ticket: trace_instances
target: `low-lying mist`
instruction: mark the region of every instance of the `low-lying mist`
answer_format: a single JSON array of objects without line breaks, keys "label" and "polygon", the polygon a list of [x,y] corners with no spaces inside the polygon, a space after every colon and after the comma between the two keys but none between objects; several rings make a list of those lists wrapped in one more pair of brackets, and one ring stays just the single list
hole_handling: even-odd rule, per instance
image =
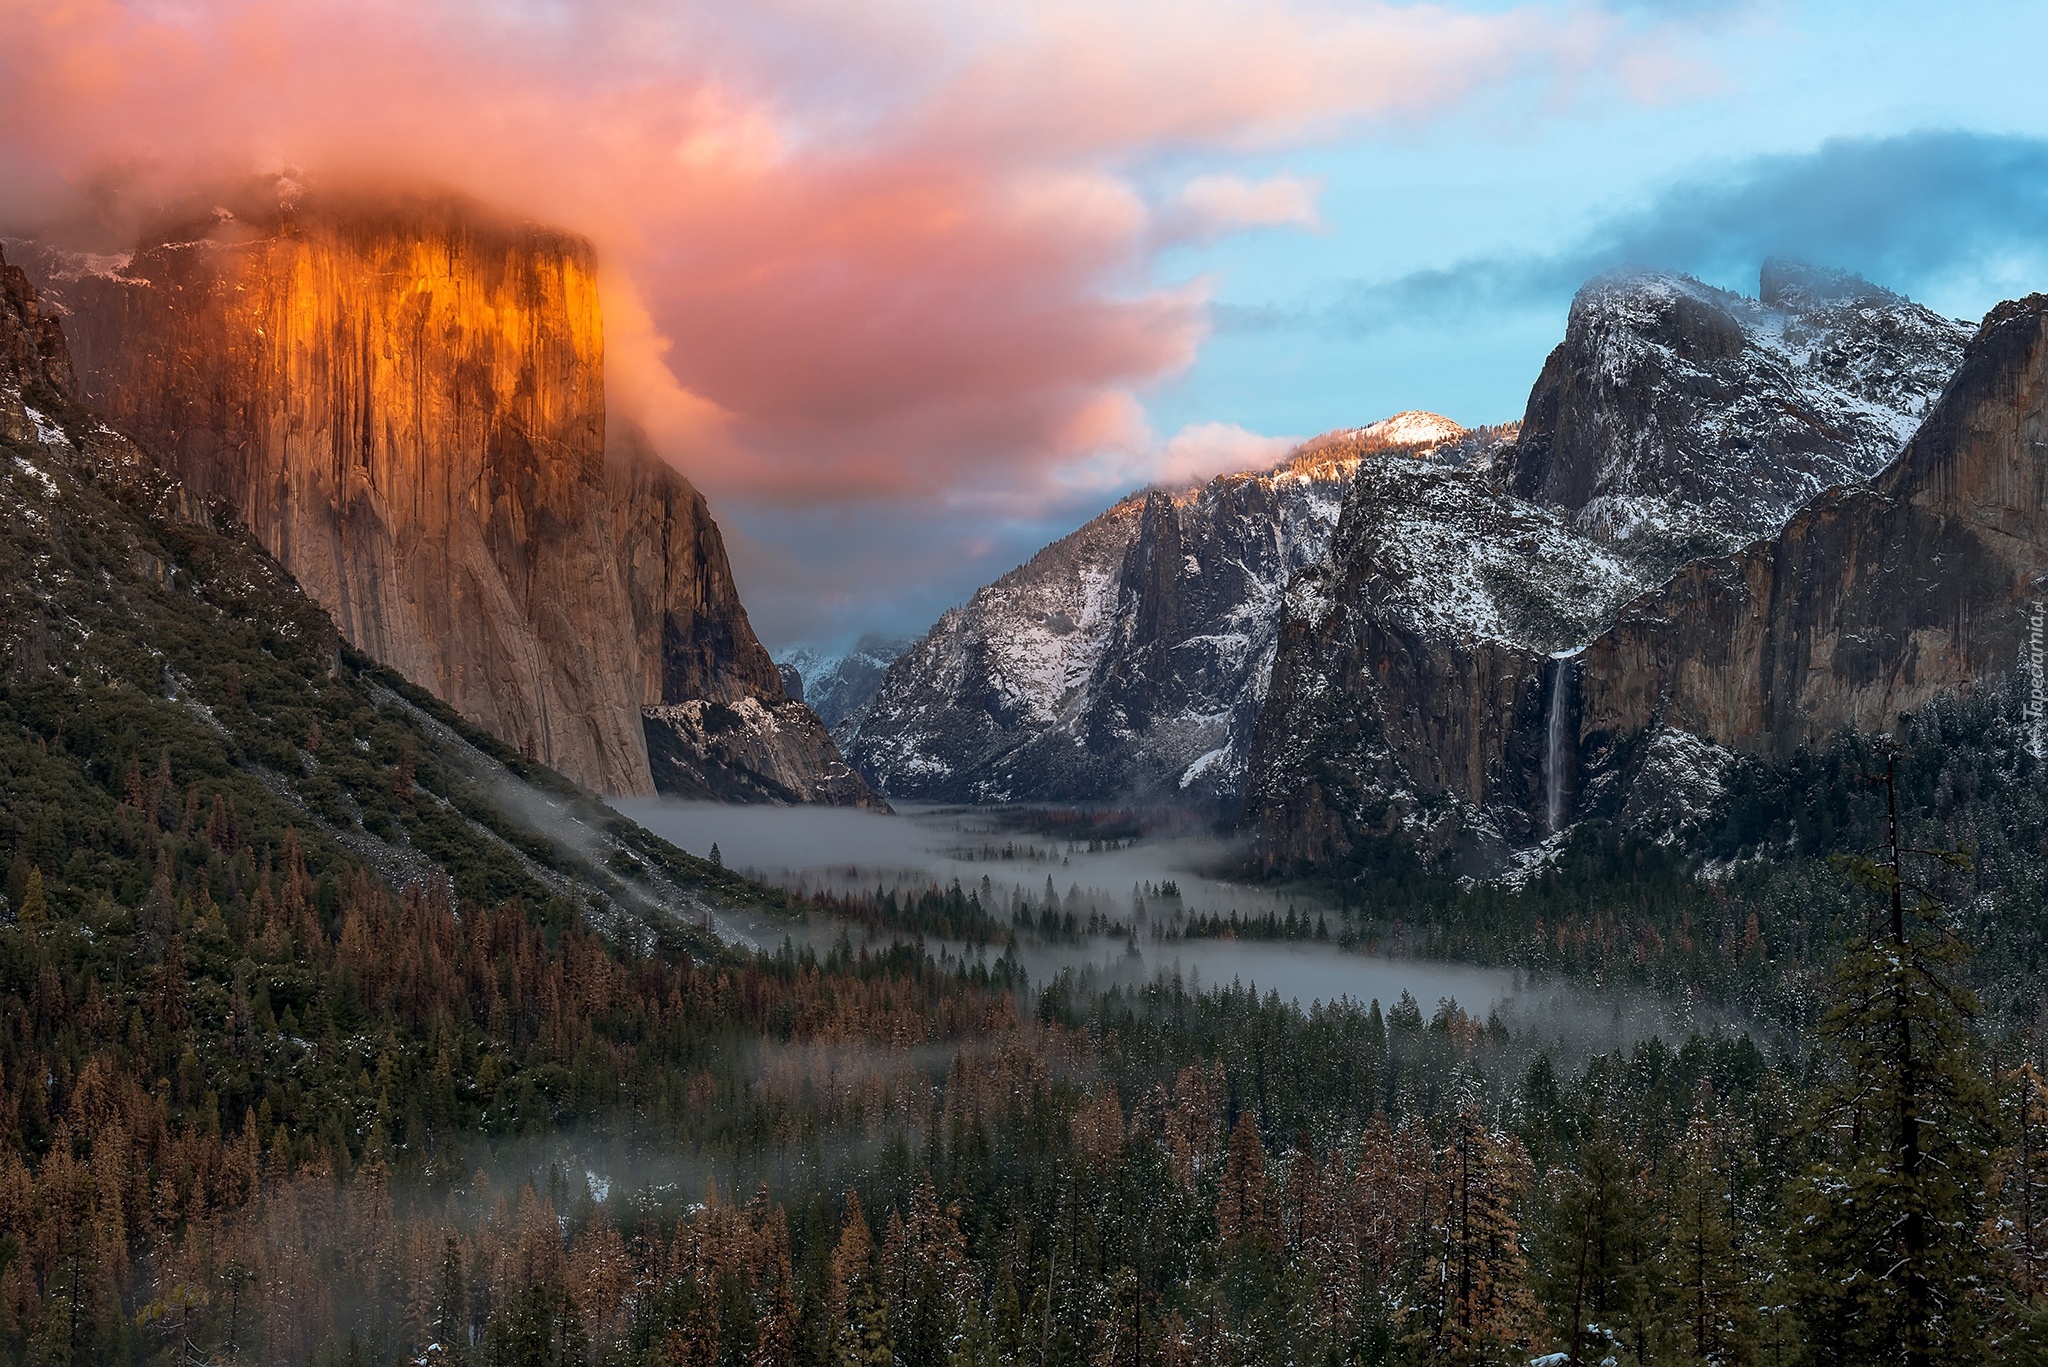
[{"label": "low-lying mist", "polygon": [[[1164,935],[1158,889],[1171,884],[1179,896],[1168,904],[1186,917],[1287,915],[1339,925],[1338,906],[1311,888],[1233,882],[1237,842],[1198,835],[1079,837],[1046,834],[1045,812],[1025,808],[909,806],[896,816],[818,807],[786,808],[632,799],[613,803],[623,814],[695,855],[708,856],[715,844],[726,865],[799,893],[959,886],[983,894],[1000,920],[1014,900],[1041,901],[1047,893],[1103,912],[1136,932],[1062,939],[1023,935],[1008,952],[1037,988],[1071,972],[1088,988],[1134,987],[1175,975],[1192,990],[1236,985],[1273,993],[1306,1009],[1347,998],[1390,1008],[1406,993],[1428,1014],[1447,1001],[1481,1021],[1493,1015],[1518,1035],[1548,1042],[1562,1060],[1607,1051],[1653,1034],[1676,1040],[1696,1030],[1749,1027],[1729,1010],[1632,994],[1618,995],[1536,978],[1498,967],[1376,953],[1321,939],[1269,940]],[[785,935],[822,949],[853,928],[820,916],[804,928],[738,917],[740,928],[762,945],[779,943]],[[1004,947],[927,941],[929,949],[947,958],[992,960]]]}]

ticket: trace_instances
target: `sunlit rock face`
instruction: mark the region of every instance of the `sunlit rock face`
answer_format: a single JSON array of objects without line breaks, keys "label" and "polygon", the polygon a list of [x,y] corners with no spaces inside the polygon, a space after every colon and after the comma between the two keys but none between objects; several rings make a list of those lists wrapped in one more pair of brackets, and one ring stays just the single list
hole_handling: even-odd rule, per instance
[{"label": "sunlit rock face", "polygon": [[[652,791],[643,708],[697,699],[786,701],[780,681],[740,607],[717,529],[699,493],[628,432],[607,433],[601,309],[592,247],[580,238],[443,198],[305,201],[279,206],[223,210],[155,235],[127,260],[39,254],[46,290],[63,308],[84,393],[198,491],[229,504],[356,645],[420,682],[506,742],[605,793]],[[821,763],[832,742],[816,728]]]},{"label": "sunlit rock face", "polygon": [[[1635,618],[1639,597],[1693,582],[1737,548],[1781,532],[1802,506],[1828,507],[1888,468],[1953,376],[1972,330],[1850,275],[1774,261],[1751,299],[1664,273],[1623,273],[1591,281],[1575,299],[1565,335],[1534,385],[1517,440],[1492,462],[1455,467],[1397,456],[1366,463],[1350,490],[1327,555],[1290,585],[1268,697],[1254,734],[1243,819],[1261,861],[1274,870],[1338,866],[1386,836],[1478,873],[1586,815],[1636,817],[1671,807],[1645,797],[1711,789],[1714,758],[1753,740],[1753,721],[1667,708],[1672,690],[1704,669],[1685,633],[1709,633],[1707,618],[1689,618],[1609,669],[1607,637]],[[1835,576],[1813,565],[1775,590],[1789,601]],[[1836,718],[1811,699],[1794,707],[1801,717]],[[1881,725],[1886,706],[1866,695],[1864,719]],[[1862,551],[1844,541],[1830,548],[1849,563]],[[1941,573],[1907,558],[1893,570]],[[1724,706],[1749,707],[1738,687]]]}]

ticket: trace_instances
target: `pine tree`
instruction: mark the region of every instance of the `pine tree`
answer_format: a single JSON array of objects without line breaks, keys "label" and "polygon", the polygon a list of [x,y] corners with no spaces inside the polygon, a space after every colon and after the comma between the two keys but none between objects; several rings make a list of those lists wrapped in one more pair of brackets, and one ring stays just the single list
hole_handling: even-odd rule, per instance
[{"label": "pine tree", "polygon": [[467,1346],[468,1315],[466,1301],[466,1283],[461,1246],[454,1234],[445,1236],[436,1294],[434,1333],[436,1340],[450,1351]]},{"label": "pine tree", "polygon": [[1559,1330],[1570,1367],[1610,1356],[1607,1344],[1617,1343],[1628,1330],[1640,1330],[1645,1292],[1642,1213],[1646,1197],[1630,1154],[1605,1125],[1597,1125],[1581,1144],[1577,1171],[1553,1173],[1541,1239],[1546,1264],[1546,1300],[1560,1315]]},{"label": "pine tree", "polygon": [[1683,1361],[1704,1364],[1746,1363],[1754,1359],[1755,1318],[1748,1305],[1746,1280],[1738,1249],[1738,1233],[1727,1180],[1720,1166],[1720,1146],[1712,1123],[1703,1109],[1696,1112],[1674,1157],[1674,1174],[1667,1200],[1671,1225],[1664,1253],[1664,1273],[1668,1294],[1665,1302],[1672,1340]]},{"label": "pine tree", "polygon": [[894,1351],[886,1305],[872,1277],[860,1277],[856,1282],[850,1296],[835,1355],[835,1367],[893,1367]]},{"label": "pine tree", "polygon": [[37,925],[49,919],[42,872],[39,866],[32,866],[29,872],[17,918],[18,923],[24,927]]},{"label": "pine tree", "polygon": [[1790,1190],[1797,1282],[1808,1331],[1818,1358],[1920,1367],[1971,1362],[1982,1358],[1982,1313],[1978,1292],[1988,1268],[1980,1237],[1995,1118],[1992,1098],[1971,1057],[1975,998],[1961,982],[1964,946],[1940,924],[1941,900],[1907,873],[1908,859],[1951,867],[1961,862],[1954,852],[1912,849],[1900,841],[1894,760],[1881,781],[1889,803],[1884,857],[1843,860],[1851,879],[1875,894],[1885,915],[1846,955],[1836,975],[1835,1001],[1820,1027],[1820,1047],[1831,1072],[1811,1120],[1824,1154]]},{"label": "pine tree", "polygon": [[1529,1341],[1534,1313],[1516,1210],[1529,1185],[1529,1162],[1520,1140],[1489,1128],[1475,1103],[1468,1103],[1458,1112],[1438,1165],[1443,1192],[1436,1210],[1429,1261],[1417,1283],[1407,1341],[1425,1360],[1476,1367],[1515,1362]]},{"label": "pine tree", "polygon": [[2031,1363],[2048,1362],[2048,1083],[2030,1061],[2010,1070],[2003,1079],[2000,1100],[2005,1110],[2009,1144],[1998,1155],[1991,1188],[1993,1211],[1983,1233],[1998,1273],[1992,1342],[2003,1359]]}]

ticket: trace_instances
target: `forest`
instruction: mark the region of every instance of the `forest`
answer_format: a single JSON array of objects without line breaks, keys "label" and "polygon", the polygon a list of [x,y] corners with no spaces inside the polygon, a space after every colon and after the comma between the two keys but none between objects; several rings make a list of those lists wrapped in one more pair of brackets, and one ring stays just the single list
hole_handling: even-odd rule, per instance
[{"label": "forest", "polygon": [[[1300,1004],[1249,986],[1026,977],[1013,948],[1091,931],[1055,901],[984,903],[981,888],[800,896],[770,890],[628,827],[357,654],[233,530],[170,521],[143,490],[64,471],[88,512],[57,533],[12,504],[0,588],[17,647],[1,675],[0,834],[7,864],[0,964],[0,1359],[13,1363],[881,1364],[1934,1363],[2047,1360],[2048,1108],[2039,1013],[2048,809],[2010,697],[1971,697],[1776,767],[1739,766],[1714,813],[1672,838],[1587,822],[1549,865],[1516,882],[1465,882],[1385,852],[1315,890],[1331,910],[1258,922],[1181,920],[1172,932],[1498,965],[1669,1021],[1606,1053],[1576,1050],[1449,1000]],[[755,949],[706,929],[720,906],[790,930]]]}]

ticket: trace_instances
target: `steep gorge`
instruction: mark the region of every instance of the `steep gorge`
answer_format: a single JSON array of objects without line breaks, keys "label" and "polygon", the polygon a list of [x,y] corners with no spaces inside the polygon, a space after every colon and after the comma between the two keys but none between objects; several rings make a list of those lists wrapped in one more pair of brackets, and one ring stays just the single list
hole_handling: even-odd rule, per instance
[{"label": "steep gorge", "polygon": [[[416,680],[501,740],[600,791],[633,795],[655,789],[648,742],[669,743],[675,726],[658,711],[686,702],[755,700],[783,737],[773,790],[798,800],[869,801],[815,717],[788,698],[739,601],[718,531],[700,494],[623,424],[606,425],[602,313],[593,250],[585,240],[444,197],[279,200],[258,194],[156,233],[119,265],[45,249],[24,260],[64,317],[82,392],[196,492],[228,505],[358,647]],[[676,789],[701,796],[720,785],[675,778]]]}]

